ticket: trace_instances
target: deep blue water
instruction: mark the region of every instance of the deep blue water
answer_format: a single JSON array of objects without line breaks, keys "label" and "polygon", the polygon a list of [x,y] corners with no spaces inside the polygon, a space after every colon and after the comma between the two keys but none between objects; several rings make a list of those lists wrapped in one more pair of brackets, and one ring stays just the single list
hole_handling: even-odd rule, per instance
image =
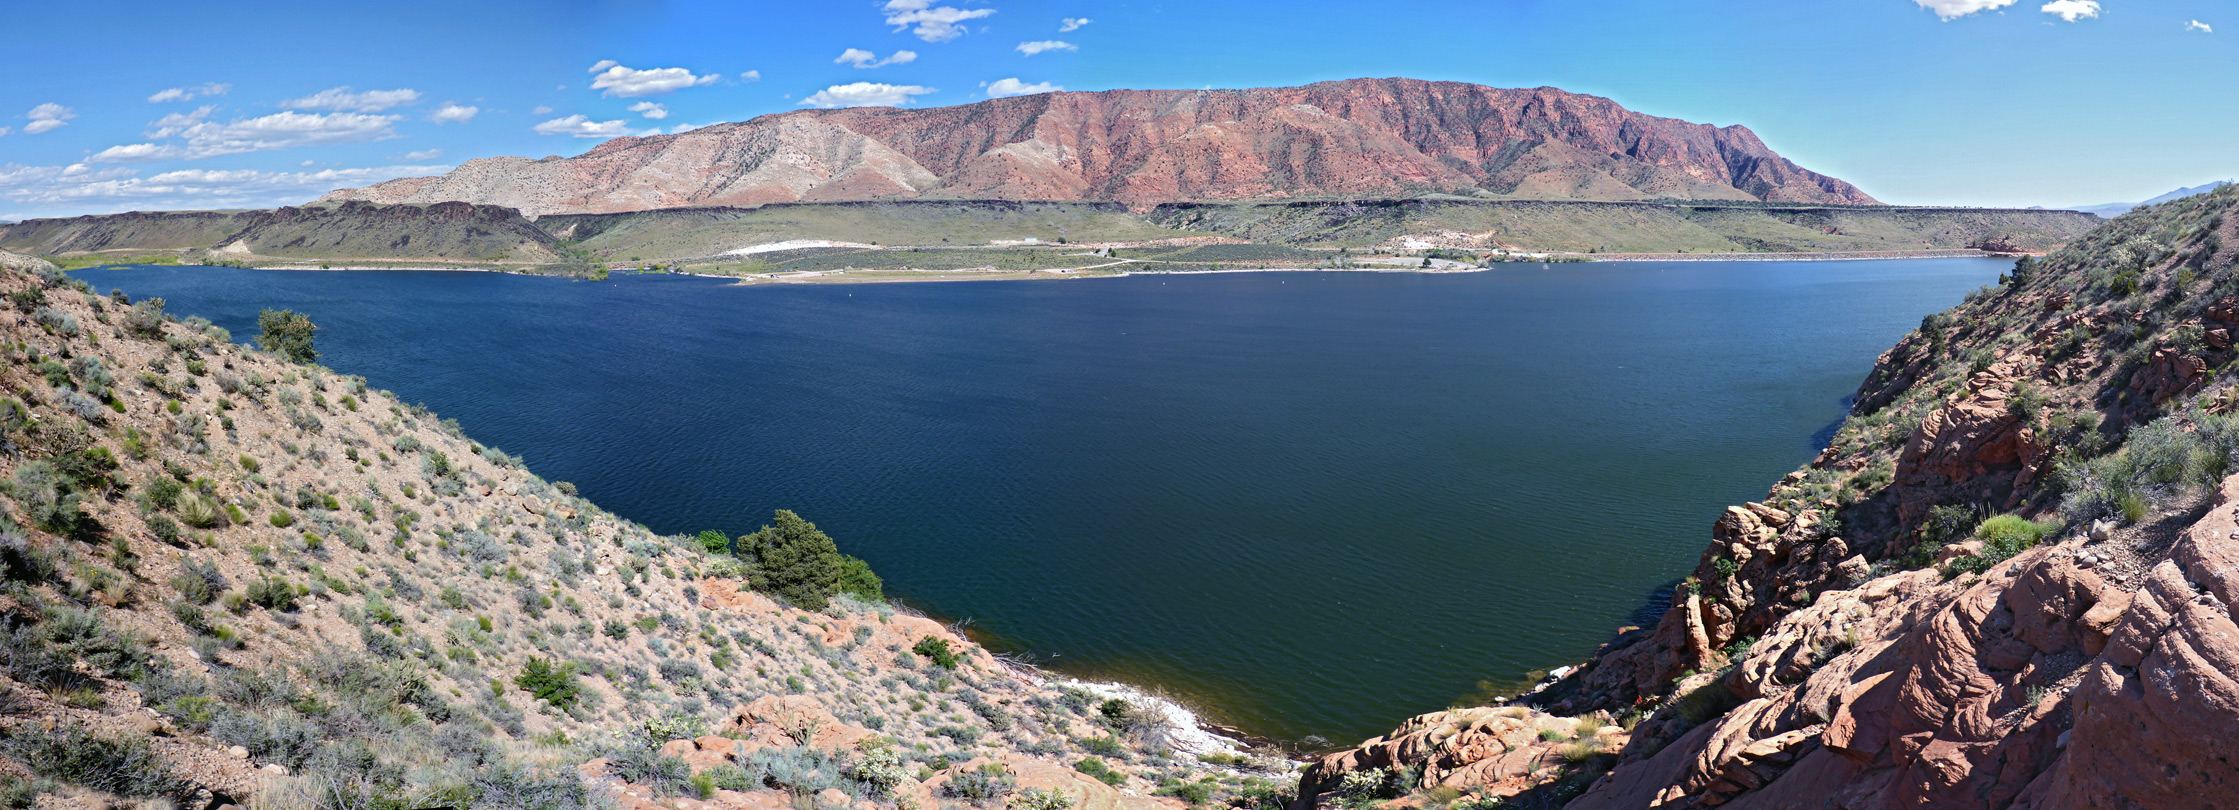
[{"label": "deep blue water", "polygon": [[1263,273],[1036,282],[734,287],[713,279],[631,275],[600,283],[477,273],[268,271],[160,266],[80,272],[97,289],[168,298],[172,313],[206,315],[246,340],[260,307],[295,308],[315,320],[324,363],[459,420],[477,439],[524,456],[534,470],[660,532],[751,531],[779,507],[802,512],[885,575],[891,593],[1064,671],[1163,686],[1256,733],[1356,741],[1494,681],[1578,660],[1694,562],[1721,507],[1752,498],[1806,459],[1880,351],[2008,266],[1992,259],[1821,263],[1653,263],[1516,266],[1470,275]]}]

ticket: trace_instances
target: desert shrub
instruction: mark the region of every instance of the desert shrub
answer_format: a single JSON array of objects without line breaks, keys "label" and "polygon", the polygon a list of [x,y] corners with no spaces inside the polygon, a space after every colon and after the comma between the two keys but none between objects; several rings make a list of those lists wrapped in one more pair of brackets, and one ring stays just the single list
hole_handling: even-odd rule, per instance
[{"label": "desert shrub", "polygon": [[2059,522],[2036,522],[2012,515],[1997,515],[1986,520],[1976,529],[1975,536],[1985,542],[1981,555],[1953,560],[1946,572],[1955,575],[1969,571],[1985,570],[2038,545],[2044,538],[2061,529]]},{"label": "desert shrub", "polygon": [[935,665],[947,669],[955,669],[959,662],[959,657],[950,647],[946,640],[933,636],[924,636],[912,648],[912,652],[928,660]]},{"label": "desert shrub", "polygon": [[[1035,788],[1027,788],[1006,799],[1006,807],[1010,810],[1070,810],[1075,803],[1071,796],[1058,790]],[[1206,799],[1210,798],[1209,790]]]},{"label": "desert shrub", "polygon": [[165,300],[160,298],[149,298],[136,303],[125,313],[123,318],[126,331],[133,336],[145,338],[157,338],[162,336],[162,330],[165,319],[164,314]]},{"label": "desert shrub", "polygon": [[294,586],[278,578],[267,577],[249,585],[243,595],[247,603],[277,611],[288,611],[294,609],[298,594]]},{"label": "desert shrub", "polygon": [[215,499],[190,488],[180,494],[177,511],[181,520],[189,526],[206,529],[223,527],[229,523],[228,516]]},{"label": "desert shrub", "polygon": [[50,732],[32,724],[9,729],[0,742],[0,749],[39,775],[94,790],[134,798],[164,798],[185,801],[192,785],[172,774],[166,760],[153,752],[145,738],[105,736],[76,725],[65,726]]},{"label": "desert shrub", "polygon": [[73,491],[75,485],[60,472],[51,460],[38,460],[19,465],[5,488],[35,526],[57,534],[78,535],[82,524],[88,520],[81,509],[79,496]]},{"label": "desert shrub", "polygon": [[757,784],[785,790],[796,795],[812,795],[828,789],[836,789],[856,793],[853,782],[845,777],[843,765],[821,749],[802,746],[790,748],[769,747],[755,751],[742,763],[742,767]]},{"label": "desert shrub", "polygon": [[1076,741],[1081,749],[1095,755],[1103,757],[1116,758],[1124,757],[1127,753],[1125,747],[1114,734],[1104,736],[1087,738]]},{"label": "desert shrub", "polygon": [[872,796],[886,798],[894,797],[902,785],[912,780],[912,770],[903,764],[898,751],[875,736],[858,745],[859,757],[845,768],[845,775],[859,784]]},{"label": "desert shrub", "polygon": [[207,560],[187,559],[182,564],[178,573],[169,582],[183,599],[197,605],[206,605],[213,601],[229,587],[229,583],[215,563]]},{"label": "desert shrub", "polygon": [[306,364],[316,362],[319,356],[314,347],[314,335],[317,328],[305,315],[288,310],[266,310],[261,311],[258,319],[260,332],[256,340],[259,347],[275,354],[292,363]]},{"label": "desert shrub", "polygon": [[576,674],[576,665],[572,662],[555,664],[548,658],[531,658],[515,680],[516,685],[543,701],[563,709],[570,707],[580,698],[581,686]]},{"label": "desert shrub", "polygon": [[483,810],[572,810],[605,805],[595,800],[589,788],[572,770],[528,767],[508,760],[477,769],[471,785],[472,800],[460,804]]},{"label": "desert shrub", "polygon": [[318,751],[322,737],[318,730],[291,709],[281,708],[265,712],[252,712],[229,709],[221,709],[210,725],[209,735],[227,743],[243,747],[259,760],[277,762],[291,769],[298,769]]},{"label": "desert shrub", "polygon": [[1210,803],[1217,784],[1209,776],[1201,780],[1193,781],[1178,781],[1164,785],[1154,791],[1154,795],[1172,796],[1192,806],[1204,805]]},{"label": "desert shrub", "polygon": [[1395,798],[1404,791],[1399,774],[1388,768],[1370,768],[1348,772],[1339,780],[1337,792],[1346,798],[1356,802]]},{"label": "desert shrub", "polygon": [[1003,797],[1015,791],[1017,786],[1016,781],[1000,763],[990,762],[975,770],[953,775],[942,787],[942,794],[975,802]]},{"label": "desert shrub", "polygon": [[2119,516],[2135,522],[2152,506],[2218,482],[2235,468],[2234,459],[2239,456],[2239,416],[2210,414],[2198,410],[2154,421],[2133,431],[2119,451],[2086,461],[2064,459],[2056,468],[2054,484],[2065,494],[2061,509],[2071,520],[2089,520]]},{"label": "desert shrub", "polygon": [[50,307],[40,307],[35,314],[35,318],[40,324],[57,333],[67,336],[76,336],[80,330],[78,323],[73,316]]},{"label": "desert shrub", "polygon": [[183,484],[172,477],[159,475],[151,477],[142,488],[142,496],[150,508],[160,510],[169,510],[176,507],[184,489]]},{"label": "desert shrub", "polygon": [[1090,756],[1077,761],[1074,766],[1075,770],[1093,777],[1109,785],[1117,786],[1123,784],[1126,779],[1125,775],[1116,770],[1112,769],[1106,761],[1096,756]]}]

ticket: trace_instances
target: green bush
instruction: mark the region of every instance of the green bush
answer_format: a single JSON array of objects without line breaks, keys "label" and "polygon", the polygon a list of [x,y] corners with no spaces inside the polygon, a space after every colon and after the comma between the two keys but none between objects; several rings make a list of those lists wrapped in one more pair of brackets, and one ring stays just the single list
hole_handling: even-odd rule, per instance
[{"label": "green bush", "polygon": [[2233,460],[2239,457],[2239,415],[2221,415],[2195,411],[2162,418],[2132,431],[2124,445],[2115,452],[2090,460],[2065,459],[2056,466],[2054,484],[2065,494],[2061,509],[2070,520],[2085,521],[2119,516],[2134,523],[2157,504],[2215,484],[2237,468]]},{"label": "green bush", "polygon": [[180,493],[177,510],[181,520],[190,526],[207,529],[223,527],[228,524],[227,514],[215,500],[195,490],[190,489]]},{"label": "green bush", "polygon": [[298,594],[294,587],[283,580],[269,577],[248,585],[244,597],[247,602],[270,610],[283,611],[293,610]]},{"label": "green bush", "polygon": [[1175,797],[1192,806],[1207,805],[1211,800],[1216,784],[1212,781],[1212,777],[1207,777],[1203,780],[1179,782],[1160,787],[1153,794]]},{"label": "green bush", "polygon": [[2047,537],[2060,529],[2063,525],[2054,521],[2040,522],[2032,521],[2013,515],[1998,515],[1985,520],[1976,529],[1975,536],[1983,541],[1984,545],[1981,555],[1954,560],[1947,568],[1947,573],[1955,576],[1961,573],[1985,570],[2038,545]]},{"label": "green bush", "polygon": [[924,636],[913,646],[912,652],[927,659],[936,666],[947,669],[955,669],[959,662],[959,658],[945,639],[932,636]]},{"label": "green bush", "polygon": [[275,510],[268,519],[272,526],[280,528],[286,528],[293,525],[294,521],[293,515],[284,510]]},{"label": "green bush", "polygon": [[801,607],[821,611],[837,593],[851,593],[871,601],[883,601],[880,581],[861,560],[839,553],[833,539],[790,510],[777,510],[772,524],[738,539],[735,552],[749,563],[749,584],[756,590],[769,593]]},{"label": "green bush", "polygon": [[260,347],[290,362],[304,364],[316,362],[319,356],[314,347],[314,334],[317,328],[305,315],[288,310],[266,310],[261,311],[258,320],[261,332],[256,341]]},{"label": "green bush", "polygon": [[581,685],[577,677],[575,662],[566,662],[555,665],[552,660],[545,658],[531,658],[514,680],[516,685],[541,700],[562,709],[571,707],[580,699]]}]

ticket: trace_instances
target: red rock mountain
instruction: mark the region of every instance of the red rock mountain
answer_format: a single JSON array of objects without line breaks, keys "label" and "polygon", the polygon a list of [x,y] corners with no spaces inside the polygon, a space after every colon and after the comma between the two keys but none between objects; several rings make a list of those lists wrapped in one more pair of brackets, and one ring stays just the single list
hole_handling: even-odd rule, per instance
[{"label": "red rock mountain", "polygon": [[469,162],[448,174],[333,192],[325,199],[404,203],[463,201],[516,207],[528,214],[616,212],[682,206],[906,198],[1118,201],[1144,208],[1161,202],[1463,192],[1536,199],[1622,200],[1676,198],[1877,205],[1853,184],[1807,170],[1773,152],[1744,126],[1719,127],[1633,113],[1610,100],[1548,88],[1514,89],[1403,79],[1357,79],[1291,88],[1061,92],[930,109],[858,108],[788,112],[671,135],[615,138],[575,158],[488,158]]}]

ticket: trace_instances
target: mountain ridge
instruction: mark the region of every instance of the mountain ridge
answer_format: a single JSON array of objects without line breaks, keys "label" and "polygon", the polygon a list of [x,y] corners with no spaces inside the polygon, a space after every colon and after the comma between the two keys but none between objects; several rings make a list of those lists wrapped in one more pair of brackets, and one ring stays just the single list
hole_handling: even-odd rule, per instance
[{"label": "mountain ridge", "polygon": [[324,201],[423,202],[462,201],[513,206],[527,215],[622,212],[666,207],[905,198],[1118,201],[1138,210],[1163,202],[1456,192],[1531,199],[1639,200],[1672,198],[1878,205],[1849,182],[1805,169],[1773,152],[1745,125],[1719,127],[1631,112],[1612,100],[1550,88],[1507,89],[1462,83],[1393,78],[1341,80],[1280,89],[1063,91],[926,109],[864,107],[784,112],[672,134],[611,139],[572,159],[497,157],[472,160],[448,174],[332,191]]}]

